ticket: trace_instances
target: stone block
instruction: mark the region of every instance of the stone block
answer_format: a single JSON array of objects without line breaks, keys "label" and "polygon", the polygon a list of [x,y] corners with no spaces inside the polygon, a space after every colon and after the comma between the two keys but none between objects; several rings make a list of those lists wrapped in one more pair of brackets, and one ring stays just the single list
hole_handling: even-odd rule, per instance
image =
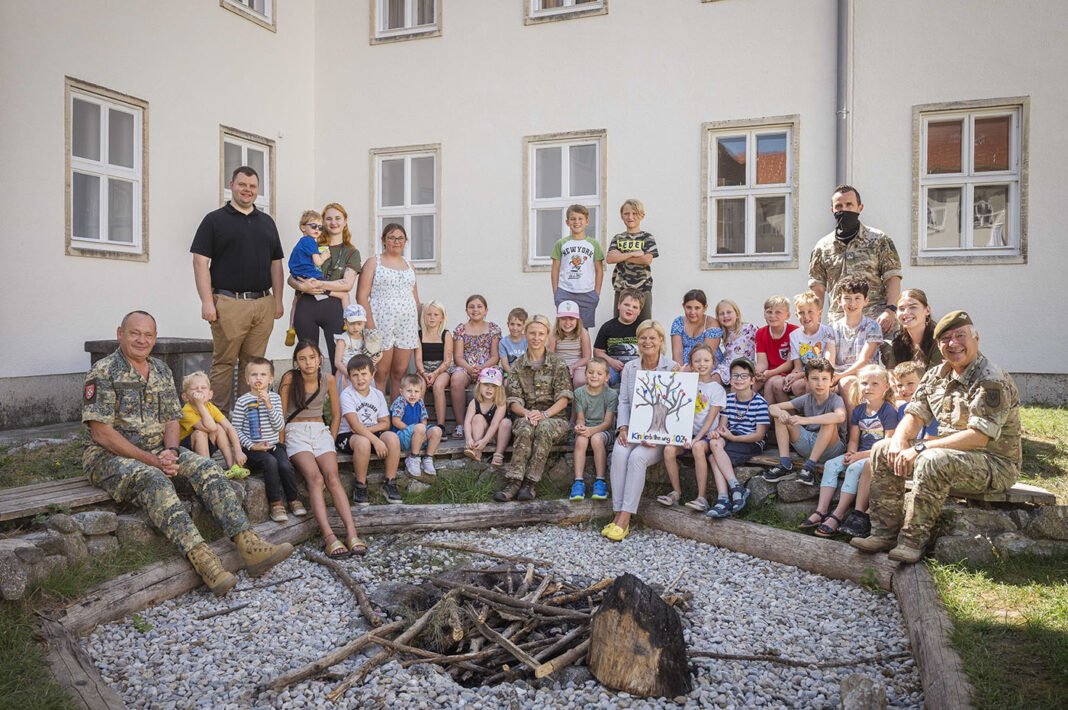
[{"label": "stone block", "polygon": [[990,538],[985,535],[977,533],[972,535],[949,535],[941,537],[936,541],[931,554],[937,561],[945,563],[952,563],[964,561],[976,564],[989,564],[994,562],[996,556],[994,547]]},{"label": "stone block", "polygon": [[22,562],[28,564],[33,564],[43,559],[44,555],[43,551],[32,542],[25,539],[25,535],[17,538],[0,539],[0,555],[9,554],[15,555]]},{"label": "stone block", "polygon": [[66,558],[61,555],[48,555],[43,557],[41,561],[31,566],[30,571],[30,576],[32,580],[38,582],[42,581],[57,570],[65,568],[67,564]]},{"label": "stone block", "polygon": [[805,517],[811,513],[815,508],[815,504],[811,501],[791,502],[780,501],[775,502],[774,507],[786,523],[799,522],[801,518]]},{"label": "stone block", "polygon": [[244,504],[247,517],[252,524],[257,524],[266,521],[269,516],[269,508],[266,495],[265,485],[262,480],[249,478],[245,480],[246,488],[246,498]]},{"label": "stone block", "polygon": [[981,534],[989,536],[995,535],[1005,532],[1012,532],[1017,530],[1016,524],[1007,514],[999,511],[987,509],[965,507],[952,510],[952,521],[950,529],[950,535],[968,535]]},{"label": "stone block", "polygon": [[117,519],[116,537],[119,544],[136,543],[148,543],[161,538],[147,520],[139,515],[119,515]]},{"label": "stone block", "polygon": [[783,481],[777,484],[777,493],[779,500],[785,503],[794,503],[802,501],[808,501],[817,498],[819,493],[819,487],[815,485],[810,486],[795,480]]},{"label": "stone block", "polygon": [[22,598],[25,593],[26,586],[30,579],[28,570],[29,566],[21,560],[16,551],[16,545],[6,544],[14,542],[10,540],[0,540],[0,595],[3,599],[14,600]]},{"label": "stone block", "polygon": [[77,532],[78,528],[72,516],[61,513],[57,513],[44,522],[45,526],[50,529],[63,534],[69,534]]},{"label": "stone block", "polygon": [[119,544],[117,538],[113,535],[106,534],[100,535],[89,536],[86,541],[86,545],[89,555],[94,557],[107,556],[117,553],[119,549]]},{"label": "stone block", "polygon": [[1007,514],[1019,530],[1024,530],[1028,525],[1032,519],[1032,515],[1030,511],[1020,508],[1015,508],[1007,511]]},{"label": "stone block", "polygon": [[64,552],[62,534],[54,530],[45,530],[31,533],[22,537],[23,540],[35,545],[46,555],[62,555]]},{"label": "stone block", "polygon": [[86,511],[77,513],[71,516],[80,531],[85,535],[103,535],[115,532],[117,525],[117,517],[115,513],[110,511],[98,511]]},{"label": "stone block", "polygon": [[760,477],[764,470],[763,468],[755,466],[742,466],[734,469],[735,476],[741,484],[745,485],[751,480],[756,477]]},{"label": "stone block", "polygon": [[757,506],[764,502],[768,497],[776,493],[776,484],[768,482],[758,475],[749,479],[746,485],[750,492],[748,504],[752,506]]},{"label": "stone block", "polygon": [[1033,538],[1068,541],[1068,506],[1047,506],[1038,509],[1025,530],[1026,534]]},{"label": "stone block", "polygon": [[408,483],[407,492],[412,493],[420,493],[430,489],[432,487],[427,484],[414,479],[413,479]]},{"label": "stone block", "polygon": [[841,681],[840,688],[840,694],[842,710],[883,710],[887,707],[886,688],[869,677],[859,674],[851,674]]},{"label": "stone block", "polygon": [[1001,554],[1007,556],[1011,556],[1028,553],[1034,541],[1027,537],[1017,532],[1006,532],[997,535],[993,538],[992,542],[996,550]]},{"label": "stone block", "polygon": [[60,536],[60,546],[63,555],[70,563],[89,556],[84,537],[79,533],[75,532],[70,534],[64,534]]}]

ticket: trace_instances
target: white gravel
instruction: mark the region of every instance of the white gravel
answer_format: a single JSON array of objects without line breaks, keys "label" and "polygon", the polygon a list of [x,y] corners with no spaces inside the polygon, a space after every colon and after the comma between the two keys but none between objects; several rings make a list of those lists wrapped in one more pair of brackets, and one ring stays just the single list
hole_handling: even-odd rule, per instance
[{"label": "white gravel", "polygon": [[[593,529],[543,526],[518,530],[490,530],[373,537],[369,556],[342,562],[370,592],[380,583],[418,582],[472,556],[464,553],[419,547],[420,539],[466,543],[503,553],[553,560],[555,572],[599,578],[630,571],[648,583],[669,584],[683,569],[690,569],[677,589],[694,592],[693,607],[683,618],[689,648],[736,654],[761,654],[772,650],[787,658],[836,659],[909,651],[908,641],[894,596],[873,593],[853,583],[838,581],[655,531],[637,530],[621,544],[607,543]],[[141,633],[129,619],[99,627],[82,642],[104,677],[130,707],[175,708],[293,708],[328,706],[325,696],[338,681],[307,680],[280,693],[256,691],[260,683],[318,658],[366,630],[352,595],[329,570],[300,558],[299,552],[256,583],[303,574],[302,578],[272,588],[235,593],[220,601],[202,589],[140,612],[140,619],[153,628]],[[405,669],[392,662],[371,673],[362,685],[351,690],[338,707],[385,708],[534,708],[557,707],[608,708],[830,708],[839,706],[839,681],[853,673],[867,674],[886,686],[889,708],[922,707],[922,693],[915,663],[910,659],[822,670],[759,662],[698,660],[693,691],[683,699],[642,699],[609,690],[594,682],[536,687],[524,682],[472,689],[455,684],[448,675],[424,664]],[[252,605],[231,614],[195,622],[197,615],[249,600]],[[330,670],[345,674],[379,650],[373,647]],[[242,572],[240,587],[251,583]]]}]

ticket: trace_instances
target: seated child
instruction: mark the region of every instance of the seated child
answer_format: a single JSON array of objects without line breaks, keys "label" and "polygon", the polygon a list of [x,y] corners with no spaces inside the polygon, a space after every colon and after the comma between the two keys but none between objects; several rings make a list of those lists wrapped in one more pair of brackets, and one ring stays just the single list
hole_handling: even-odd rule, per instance
[{"label": "seated child", "polygon": [[555,326],[548,340],[547,349],[561,356],[567,365],[572,378],[573,388],[581,387],[586,381],[585,369],[591,355],[590,337],[580,315],[578,305],[573,301],[564,301],[559,304]]},{"label": "seated child", "polygon": [[419,343],[414,354],[416,371],[423,379],[427,388],[432,390],[435,404],[436,426],[443,429],[446,415],[446,404],[445,391],[450,382],[448,371],[453,360],[453,336],[445,326],[447,319],[444,305],[438,301],[432,300],[424,304],[420,318]]},{"label": "seated child", "polygon": [[[897,364],[892,373],[892,384],[896,399],[896,404],[899,420],[903,419],[906,407],[918,387],[926,369],[922,362],[911,360]],[[931,422],[918,433],[916,440],[939,438],[938,421],[933,417]]]},{"label": "seated child", "polygon": [[181,399],[185,402],[179,422],[180,430],[180,445],[208,458],[217,450],[221,452],[226,468],[225,474],[227,478],[239,480],[247,477],[250,472],[243,465],[247,459],[241,448],[237,432],[225,416],[211,401],[213,394],[207,374],[202,371],[196,371],[183,378]]},{"label": "seated child", "polygon": [[[692,450],[697,484],[697,498],[687,503],[687,507],[705,513],[709,507],[706,496],[709,444],[708,433],[718,428],[721,412],[726,403],[726,390],[713,378],[714,364],[714,354],[709,346],[702,343],[691,348],[689,361],[692,370],[698,372],[699,378],[694,399],[695,412],[691,441],[684,446],[666,446],[664,452],[664,464],[673,489],[671,493],[658,497],[658,502],[668,506],[676,505],[681,497],[677,457],[683,449]],[[728,501],[727,488],[723,487],[720,498]]]},{"label": "seated child", "polygon": [[800,327],[790,333],[790,355],[792,371],[771,387],[772,403],[781,403],[791,398],[805,394],[808,391],[802,363],[813,358],[822,357],[833,363],[836,357],[834,334],[828,326],[822,324],[822,310],[820,298],[813,291],[807,291],[794,297],[794,304]]},{"label": "seated child", "polygon": [[279,522],[287,522],[286,502],[295,516],[303,516],[307,514],[295,485],[294,468],[280,439],[284,428],[284,409],[279,395],[270,389],[274,378],[274,364],[265,357],[251,358],[246,366],[245,377],[251,390],[237,398],[232,414],[233,423],[249,466],[262,471],[272,520]]},{"label": "seated child", "polygon": [[[397,397],[390,409],[392,428],[399,440],[401,451],[410,451],[406,461],[406,469],[412,476],[418,476],[421,472],[427,475],[436,475],[433,458],[441,439],[442,431],[441,427],[427,427],[429,416],[423,398],[425,391],[425,382],[418,374],[408,373],[401,378],[401,396]],[[422,458],[421,467],[419,453],[425,446],[427,454]]]},{"label": "seated child", "polygon": [[585,485],[584,480],[587,449],[592,449],[596,476],[591,497],[596,500],[606,500],[608,491],[606,482],[607,458],[607,448],[614,435],[614,424],[618,406],[618,393],[606,386],[609,374],[609,365],[603,358],[595,356],[589,360],[586,369],[586,384],[576,389],[574,393],[575,434],[574,455],[574,481],[569,497],[573,501],[585,499]]},{"label": "seated child", "polygon": [[496,441],[495,452],[491,460],[492,466],[499,467],[504,465],[504,452],[510,440],[512,421],[507,417],[506,396],[503,384],[504,376],[502,371],[494,367],[481,370],[472,401],[468,404],[464,419],[465,441],[464,455],[480,462],[483,449],[492,441]]},{"label": "seated child", "polygon": [[[763,474],[766,481],[774,482],[796,478],[807,485],[814,485],[817,464],[843,453],[845,447],[839,436],[839,425],[846,421],[846,406],[839,395],[830,390],[834,369],[830,362],[823,358],[812,358],[804,364],[808,393],[787,402],[769,406],[769,413],[774,420],[780,464]],[[791,462],[789,449],[791,445],[806,460],[800,473],[795,473]]]},{"label": "seated child", "polygon": [[450,370],[451,381],[449,385],[454,417],[458,424],[452,435],[454,439],[465,439],[463,428],[461,422],[466,412],[466,388],[470,382],[477,382],[481,370],[486,367],[495,367],[500,359],[498,346],[502,335],[501,330],[497,324],[484,320],[489,310],[484,296],[473,294],[467,298],[465,308],[470,320],[456,326],[453,332],[454,343],[453,356],[455,364]]},{"label": "seated child", "polygon": [[764,398],[773,404],[785,399],[782,389],[782,380],[792,368],[790,357],[790,334],[799,327],[788,322],[790,311],[790,303],[784,296],[773,296],[764,302],[764,315],[767,325],[758,329],[755,336],[756,348],[756,386],[761,389]]},{"label": "seated child", "polygon": [[593,353],[607,362],[610,368],[608,383],[610,387],[619,387],[621,373],[626,362],[636,359],[639,355],[637,344],[637,328],[639,324],[637,318],[643,307],[645,295],[636,289],[625,289],[619,294],[618,316],[605,322],[598,331],[593,347]]},{"label": "seated child", "polygon": [[529,316],[525,309],[516,307],[509,312],[507,320],[508,336],[501,339],[499,345],[499,350],[501,358],[499,364],[506,375],[510,370],[513,363],[527,351],[527,344],[524,331],[525,323]]},{"label": "seated child", "polygon": [[[816,511],[798,526],[803,530],[814,529],[816,536],[829,537],[838,531],[858,537],[866,537],[870,532],[870,519],[868,514],[869,492],[871,475],[870,452],[876,442],[892,435],[898,424],[899,418],[893,402],[888,373],[881,365],[867,365],[860,370],[856,379],[853,399],[860,402],[851,413],[849,429],[849,442],[845,454],[831,459],[825,464]],[[828,512],[840,476],[844,473],[839,502],[834,512]],[[846,515],[855,500],[855,508]]]},{"label": "seated child", "polygon": [[382,392],[373,387],[374,365],[368,356],[360,354],[352,358],[346,366],[351,386],[345,388],[340,399],[340,407],[342,418],[335,444],[338,452],[352,454],[356,482],[353,493],[354,504],[358,506],[369,506],[366,482],[371,449],[385,461],[385,479],[383,492],[388,503],[401,503],[402,499],[396,485],[396,477],[401,451],[399,436],[390,430],[391,418],[390,411]]},{"label": "seated child", "polygon": [[[305,210],[300,219],[299,229],[302,235],[291,253],[288,264],[291,275],[296,278],[315,279],[322,279],[321,265],[329,258],[329,246],[319,244],[323,226],[321,214],[313,210]],[[296,335],[294,320],[297,300],[301,296],[300,292],[295,292],[290,311],[289,327],[286,333],[285,345],[291,346],[295,345]],[[347,293],[345,302],[347,306]]]},{"label": "seated child", "polygon": [[867,364],[880,364],[879,348],[883,342],[882,329],[878,322],[864,315],[864,309],[868,304],[868,282],[860,276],[848,276],[841,281],[839,287],[839,302],[844,312],[843,317],[830,325],[835,341],[835,372],[831,386],[836,386],[850,412],[855,403],[850,401],[850,392],[857,372]]},{"label": "seated child", "polygon": [[343,374],[346,370],[347,363],[357,354],[364,354],[371,358],[372,362],[375,366],[382,357],[381,339],[375,332],[365,330],[367,319],[366,309],[358,304],[352,304],[344,308],[343,315],[346,331],[336,336],[334,365],[338,374],[337,379],[339,395],[347,385],[346,378]]},{"label": "seated child", "polygon": [[[716,318],[724,333],[721,343],[722,359],[718,364],[713,377],[725,387],[730,377],[729,363],[739,358],[745,358],[751,362],[756,361],[756,335],[758,328],[752,323],[743,322],[739,306],[733,300],[723,299],[716,306]],[[754,378],[754,390],[759,391],[761,382]]]}]

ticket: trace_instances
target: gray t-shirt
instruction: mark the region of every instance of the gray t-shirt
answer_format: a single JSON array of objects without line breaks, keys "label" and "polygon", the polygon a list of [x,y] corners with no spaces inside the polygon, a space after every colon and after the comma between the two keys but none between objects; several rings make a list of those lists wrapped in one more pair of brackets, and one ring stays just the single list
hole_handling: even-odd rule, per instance
[{"label": "gray t-shirt", "polygon": [[[821,404],[817,402],[814,394],[810,393],[791,399],[790,403],[799,414],[804,417],[814,417],[830,413],[839,408],[844,411],[845,407],[843,400],[838,394],[831,392],[825,401]],[[812,432],[818,432],[821,425],[817,424],[803,424],[804,428]]]},{"label": "gray t-shirt", "polygon": [[614,390],[605,385],[600,393],[593,395],[588,392],[585,386],[579,387],[574,394],[575,415],[582,413],[585,418],[585,426],[594,427],[602,424],[608,412],[617,413],[618,405],[618,393]]}]

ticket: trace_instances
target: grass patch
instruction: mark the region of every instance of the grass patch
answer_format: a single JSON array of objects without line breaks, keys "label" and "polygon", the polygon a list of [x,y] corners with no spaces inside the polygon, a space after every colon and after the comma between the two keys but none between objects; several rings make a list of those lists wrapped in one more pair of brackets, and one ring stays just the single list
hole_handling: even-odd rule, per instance
[{"label": "grass patch", "polygon": [[953,622],[952,641],[963,658],[965,671],[976,689],[975,702],[979,708],[1063,708],[1068,688],[1068,556],[1050,557],[1021,556],[1001,560],[988,566],[945,565],[928,561],[935,583]]},{"label": "grass patch", "polygon": [[1023,444],[1023,463],[1020,481],[1048,489],[1056,495],[1058,504],[1068,504],[1068,407],[1029,406],[1020,408],[1024,433]]},{"label": "grass patch", "polygon": [[25,448],[23,444],[0,446],[0,488],[8,488],[29,485],[54,480],[60,480],[82,476],[81,460],[83,443],[80,437],[69,441],[45,444],[34,448]]},{"label": "grass patch", "polygon": [[482,503],[492,501],[492,496],[499,488],[499,477],[492,469],[472,463],[459,468],[442,469],[432,481],[429,489],[416,493],[405,493],[404,498],[406,504],[447,504]]}]

